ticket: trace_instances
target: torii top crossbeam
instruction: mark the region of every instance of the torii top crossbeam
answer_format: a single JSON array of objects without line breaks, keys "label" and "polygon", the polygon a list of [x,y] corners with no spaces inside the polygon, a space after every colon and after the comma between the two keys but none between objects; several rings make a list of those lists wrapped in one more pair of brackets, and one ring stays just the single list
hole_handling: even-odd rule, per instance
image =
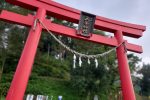
[{"label": "torii top crossbeam", "polygon": [[[38,8],[43,8],[47,10],[47,14],[54,17],[66,20],[71,22],[78,23],[80,16],[80,11],[63,5],[57,3],[50,0],[5,0],[13,4],[21,6],[28,9],[35,10]],[[125,36],[129,36],[131,37],[138,38],[142,36],[142,32],[145,31],[145,26],[138,25],[132,24],[127,23],[114,20],[113,20],[106,18],[98,16],[97,17],[95,24],[95,28],[106,31],[115,33],[114,32],[120,29],[124,34]]]},{"label": "torii top crossbeam", "polygon": [[[26,16],[3,10],[0,15],[0,20],[6,21],[26,26],[31,27],[29,35],[25,44],[25,46],[20,59],[11,85],[7,95],[6,100],[22,100],[28,82],[29,76],[31,72],[32,66],[36,52],[37,46],[38,45],[42,29],[45,29],[38,23],[36,28],[33,32],[33,27],[35,19],[37,18],[41,20],[46,26],[49,30],[55,33],[68,36],[71,37],[88,41],[115,47],[117,46],[124,41],[123,36],[126,36],[134,38],[140,38],[145,30],[146,28],[145,26],[132,24],[127,23],[110,19],[98,16],[96,16],[96,19],[94,27],[103,31],[114,33],[114,37],[110,38],[103,36],[94,34],[89,38],[84,37],[76,35],[76,30],[68,27],[50,22],[50,20],[46,19],[46,15],[69,21],[74,23],[78,23],[80,18],[80,11],[63,5],[50,0],[5,0],[8,2],[12,4],[20,6],[27,9],[33,10],[37,12],[35,16],[31,15],[30,14]],[[117,48],[117,52],[118,66],[120,75],[122,91],[124,100],[136,100],[135,97],[132,82],[131,80],[129,67],[127,61],[127,57],[123,46],[121,46]],[[125,42],[127,50],[139,53],[142,53],[143,51],[141,46],[129,43],[126,40]],[[12,17],[9,16],[14,16]]]}]

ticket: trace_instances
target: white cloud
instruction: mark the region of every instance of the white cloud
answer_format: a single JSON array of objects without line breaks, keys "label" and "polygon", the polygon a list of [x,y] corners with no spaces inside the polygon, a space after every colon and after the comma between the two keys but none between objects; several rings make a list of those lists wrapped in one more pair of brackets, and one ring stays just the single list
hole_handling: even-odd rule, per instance
[{"label": "white cloud", "polygon": [[146,64],[150,64],[150,57],[145,57],[141,60]]}]

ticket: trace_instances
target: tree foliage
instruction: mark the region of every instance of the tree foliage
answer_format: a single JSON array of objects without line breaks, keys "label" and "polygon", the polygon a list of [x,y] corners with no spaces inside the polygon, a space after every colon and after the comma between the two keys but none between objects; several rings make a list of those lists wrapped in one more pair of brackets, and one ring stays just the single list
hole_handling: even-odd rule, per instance
[{"label": "tree foliage", "polygon": [[143,77],[141,81],[141,85],[140,83],[141,87],[141,92],[140,90],[141,95],[150,96],[150,64],[143,64],[143,66],[141,70],[140,69],[138,73],[143,75]]}]

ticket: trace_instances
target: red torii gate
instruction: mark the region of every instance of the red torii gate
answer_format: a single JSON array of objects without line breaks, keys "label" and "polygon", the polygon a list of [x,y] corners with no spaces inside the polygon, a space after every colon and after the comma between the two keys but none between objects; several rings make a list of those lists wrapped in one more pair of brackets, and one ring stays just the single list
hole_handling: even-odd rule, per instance
[{"label": "red torii gate", "polygon": [[[7,95],[6,100],[22,100],[25,92],[32,67],[37,48],[41,34],[42,29],[45,29],[38,22],[35,30],[33,30],[35,18],[36,20],[37,18],[45,24],[48,28],[51,31],[58,34],[67,36],[92,42],[93,42],[106,45],[113,47],[117,46],[121,43],[125,41],[126,47],[128,51],[130,51],[138,53],[143,53],[142,48],[141,46],[129,43],[123,39],[123,36],[127,36],[135,38],[139,38],[141,37],[143,32],[145,31],[146,27],[144,26],[132,24],[127,23],[109,19],[104,17],[96,16],[96,21],[94,27],[101,30],[114,33],[114,37],[110,38],[94,34],[89,38],[84,37],[76,35],[76,30],[71,28],[60,25],[50,22],[50,20],[46,19],[46,15],[48,15],[65,20],[75,23],[79,22],[80,15],[80,11],[66,6],[62,5],[50,0],[5,0],[8,2],[12,4],[16,5],[32,10],[37,11],[36,15],[34,16],[30,15],[26,16],[18,14],[4,10],[1,12],[0,17],[1,20],[10,22],[26,26],[31,27],[29,34],[27,39],[20,59],[15,73],[14,77]],[[121,83],[121,86],[124,100],[136,100],[130,74],[129,66],[127,60],[127,56],[125,52],[123,44],[117,48],[117,55],[119,71]]]}]

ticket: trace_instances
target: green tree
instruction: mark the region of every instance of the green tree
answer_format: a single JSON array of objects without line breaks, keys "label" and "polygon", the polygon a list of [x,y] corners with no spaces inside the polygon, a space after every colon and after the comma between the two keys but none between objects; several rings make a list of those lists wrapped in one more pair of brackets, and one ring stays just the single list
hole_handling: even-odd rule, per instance
[{"label": "green tree", "polygon": [[136,70],[141,66],[138,65],[140,61],[141,63],[141,59],[139,57],[132,53],[131,53],[127,55],[130,68],[131,73],[136,72],[134,71],[138,71]]},{"label": "green tree", "polygon": [[138,73],[143,75],[143,77],[141,81],[141,95],[150,96],[150,64],[143,64],[142,68]]},{"label": "green tree", "polygon": [[[71,74],[71,82],[73,87],[79,91],[79,95],[87,96],[87,100],[89,100],[93,99],[94,95],[98,94],[101,98],[105,99],[109,99],[108,98],[109,93],[115,91],[112,89],[115,89],[115,85],[114,82],[119,78],[115,77],[118,75],[118,71],[117,71],[115,59],[116,57],[114,53],[116,52],[113,52],[107,56],[103,57],[98,59],[99,65],[96,69],[94,59],[90,59],[91,63],[92,64],[88,64],[88,59],[84,58],[82,58],[82,67],[78,66],[79,60],[77,60],[76,67],[74,70],[72,67]],[[103,45],[92,43],[87,42],[79,40],[75,40],[73,45],[73,49],[86,54],[96,54],[105,52],[111,49],[112,48]],[[96,30],[96,34],[105,35],[102,31],[100,31]]]}]

